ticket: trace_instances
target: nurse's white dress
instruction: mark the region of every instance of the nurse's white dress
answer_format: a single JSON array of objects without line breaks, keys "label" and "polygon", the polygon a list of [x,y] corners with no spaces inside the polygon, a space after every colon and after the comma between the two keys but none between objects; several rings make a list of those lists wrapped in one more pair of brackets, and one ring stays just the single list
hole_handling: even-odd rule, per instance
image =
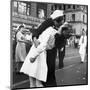
[{"label": "nurse's white dress", "polygon": [[[40,35],[38,40],[40,41],[40,45],[36,48],[33,44],[27,56],[26,57],[24,62],[21,68],[20,72],[22,72],[28,75],[41,81],[42,81],[46,82],[47,78],[47,74],[48,70],[46,60],[46,49],[50,49],[54,47],[54,40],[55,42],[54,35],[58,32],[52,27],[47,28],[41,35]],[[33,58],[37,57],[34,63],[31,63],[30,60],[31,56]]]},{"label": "nurse's white dress", "polygon": [[26,55],[26,46],[24,42],[19,42],[23,40],[21,39],[26,37],[20,32],[22,31],[19,31],[16,35],[17,42],[15,54],[16,62],[24,62]]}]

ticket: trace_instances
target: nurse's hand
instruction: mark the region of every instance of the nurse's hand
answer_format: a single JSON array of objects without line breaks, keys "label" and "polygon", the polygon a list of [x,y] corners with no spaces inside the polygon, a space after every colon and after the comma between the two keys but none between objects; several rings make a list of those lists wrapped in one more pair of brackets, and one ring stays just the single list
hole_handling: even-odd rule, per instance
[{"label": "nurse's hand", "polygon": [[36,58],[30,58],[30,62],[33,63],[34,63],[35,59]]},{"label": "nurse's hand", "polygon": [[80,45],[78,45],[79,50],[80,49]]},{"label": "nurse's hand", "polygon": [[33,41],[35,47],[37,48],[40,43],[38,39],[34,38]]}]

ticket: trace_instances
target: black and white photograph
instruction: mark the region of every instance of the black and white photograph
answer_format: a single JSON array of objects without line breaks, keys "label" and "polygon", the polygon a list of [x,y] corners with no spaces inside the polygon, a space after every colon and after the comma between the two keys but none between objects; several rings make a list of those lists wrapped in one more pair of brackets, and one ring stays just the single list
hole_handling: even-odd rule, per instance
[{"label": "black and white photograph", "polygon": [[10,46],[11,50],[10,55],[11,53],[10,66],[10,76],[11,80],[10,81],[12,90],[25,89],[31,89],[55,87],[59,87],[88,85],[88,5],[83,5],[79,3],[78,4],[66,3],[58,2],[60,3],[48,2],[40,2],[28,0],[11,0],[10,6],[11,8],[10,14],[11,13],[10,19],[11,17],[10,40]]}]

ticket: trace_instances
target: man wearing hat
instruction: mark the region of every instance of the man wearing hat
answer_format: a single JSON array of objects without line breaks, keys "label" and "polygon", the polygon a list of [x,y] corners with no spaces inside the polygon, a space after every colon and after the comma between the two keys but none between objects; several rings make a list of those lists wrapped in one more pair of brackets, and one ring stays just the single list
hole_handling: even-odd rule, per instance
[{"label": "man wearing hat", "polygon": [[64,61],[65,53],[65,48],[67,39],[71,36],[70,34],[71,30],[69,30],[69,25],[66,21],[64,24],[60,26],[58,30],[62,33],[61,34],[60,37],[56,43],[57,43],[57,48],[59,60],[59,69],[63,68],[64,66],[63,59]]}]

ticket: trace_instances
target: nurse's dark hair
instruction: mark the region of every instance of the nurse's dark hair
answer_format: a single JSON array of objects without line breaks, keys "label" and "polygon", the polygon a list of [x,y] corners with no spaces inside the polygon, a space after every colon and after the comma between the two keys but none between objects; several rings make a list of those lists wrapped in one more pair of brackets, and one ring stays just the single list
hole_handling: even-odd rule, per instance
[{"label": "nurse's dark hair", "polygon": [[63,20],[64,20],[64,16],[59,16],[61,17],[56,17],[58,18],[54,19],[55,20],[59,23]]},{"label": "nurse's dark hair", "polygon": [[24,27],[24,24],[21,24],[18,28],[15,34],[15,38],[16,38],[16,34],[20,31],[20,29]]},{"label": "nurse's dark hair", "polygon": [[54,25],[54,23],[52,19],[50,18],[47,19],[43,22],[42,23],[36,30],[36,33],[35,31],[34,36],[38,38],[41,33],[42,35],[43,30],[44,32],[46,28],[47,29],[49,27]]}]

